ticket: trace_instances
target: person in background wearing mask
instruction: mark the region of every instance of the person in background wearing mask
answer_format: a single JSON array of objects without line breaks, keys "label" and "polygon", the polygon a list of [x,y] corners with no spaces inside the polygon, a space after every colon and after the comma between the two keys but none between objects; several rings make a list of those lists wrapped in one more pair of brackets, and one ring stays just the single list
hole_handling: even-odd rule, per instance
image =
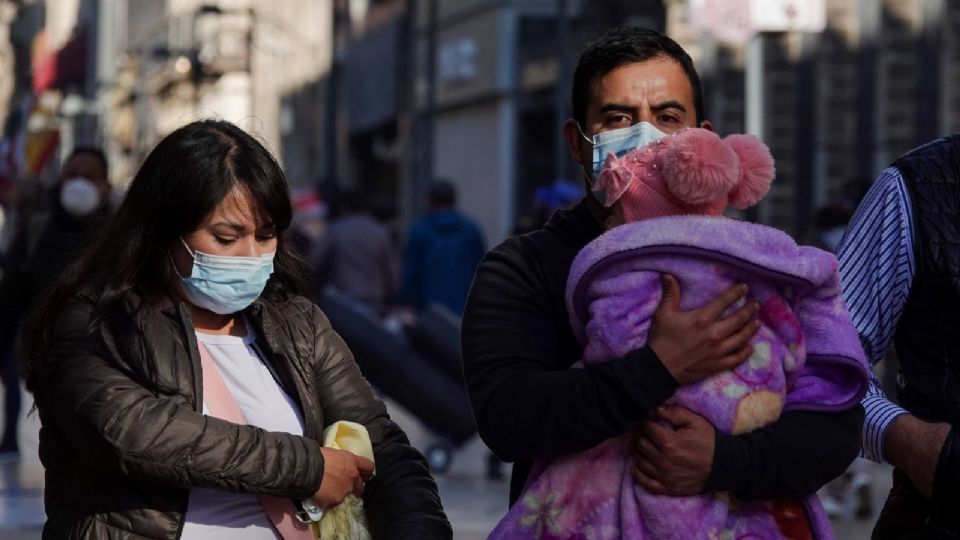
[{"label": "person in background wearing mask", "polygon": [[97,229],[109,217],[111,205],[107,160],[101,149],[92,147],[76,147],[64,165],[60,181],[51,192],[51,214],[34,247],[31,262],[31,272],[35,277],[35,289],[41,293],[48,289],[82,248],[89,243]]},{"label": "person in background wearing mask", "polygon": [[[352,355],[319,308],[300,294],[305,284],[303,264],[292,253],[285,235],[293,217],[286,180],[276,159],[250,135],[228,122],[202,120],[173,131],[147,156],[116,213],[55,286],[27,333],[27,388],[34,393],[41,422],[40,454],[46,473],[44,539],[108,538],[313,540],[296,505],[338,506],[350,494],[361,496],[372,539],[448,539],[453,536],[423,456],[413,449],[361,374]],[[344,450],[322,446],[327,427],[347,421],[370,436],[374,462]]]},{"label": "person in background wearing mask", "polygon": [[[843,472],[857,452],[864,411],[858,404],[842,411],[788,411],[770,425],[735,436],[718,432],[705,418],[681,407],[664,404],[682,384],[697,381],[740,364],[749,357],[751,332],[743,332],[757,317],[750,302],[735,308],[748,291],[744,284],[732,286],[701,309],[681,311],[677,279],[665,274],[663,297],[652,317],[647,344],[617,359],[570,370],[584,352],[573,331],[565,302],[567,279],[576,253],[602,234],[610,213],[592,193],[569,211],[558,211],[540,231],[509,239],[491,251],[480,264],[468,299],[463,322],[463,362],[465,378],[481,437],[500,458],[514,462],[510,503],[515,503],[535,462],[584,451],[614,437],[633,432],[633,475],[650,494],[677,496],[727,490],[740,500],[806,496]],[[566,123],[564,135],[575,161],[581,165],[589,188],[610,151],[621,156],[652,141],[656,131],[669,134],[688,127],[712,128],[704,116],[701,83],[688,54],[673,40],[653,30],[625,27],[607,31],[583,51],[574,74],[572,104],[575,117]],[[543,516],[555,511],[544,507]]]},{"label": "person in background wearing mask", "polygon": [[37,240],[26,250],[26,254],[20,261],[10,261],[1,287],[0,313],[0,360],[3,364],[4,398],[4,430],[0,448],[0,453],[10,456],[18,456],[17,421],[20,410],[20,397],[17,354],[17,338],[22,321],[28,315],[36,301],[41,298],[74,259],[77,252],[91,240],[94,232],[109,215],[110,204],[107,160],[102,150],[95,147],[77,146],[63,164],[59,180],[49,191],[49,214]]}]

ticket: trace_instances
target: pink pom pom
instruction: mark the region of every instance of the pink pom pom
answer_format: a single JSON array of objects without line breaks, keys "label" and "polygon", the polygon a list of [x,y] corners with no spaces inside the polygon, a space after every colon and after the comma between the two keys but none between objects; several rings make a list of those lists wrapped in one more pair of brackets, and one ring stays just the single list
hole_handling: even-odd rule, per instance
[{"label": "pink pom pom", "polygon": [[737,155],[741,163],[741,173],[737,184],[729,194],[731,206],[740,209],[744,209],[756,204],[769,191],[771,183],[775,175],[775,167],[773,158],[767,146],[757,138],[751,135],[736,134],[728,136],[724,140]]},{"label": "pink pom pom", "polygon": [[735,188],[740,174],[740,165],[736,154],[712,131],[699,128],[690,128],[678,132],[664,140],[664,150],[657,155],[656,165],[662,172],[662,178],[670,192],[684,203],[692,205],[701,205],[725,196],[731,189]]}]

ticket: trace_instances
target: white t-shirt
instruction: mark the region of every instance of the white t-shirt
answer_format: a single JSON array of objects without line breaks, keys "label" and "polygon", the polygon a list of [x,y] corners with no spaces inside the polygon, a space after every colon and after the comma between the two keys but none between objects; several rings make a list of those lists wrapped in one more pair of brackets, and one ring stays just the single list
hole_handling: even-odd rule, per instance
[{"label": "white t-shirt", "polygon": [[[304,435],[304,425],[302,414],[293,399],[283,391],[252,346],[256,336],[251,330],[246,337],[240,337],[197,333],[197,338],[207,349],[248,424],[257,426],[269,431]],[[275,540],[280,539],[255,495],[197,488],[190,490],[188,507],[181,539],[186,540]],[[203,413],[209,415],[209,409],[204,402]]]}]

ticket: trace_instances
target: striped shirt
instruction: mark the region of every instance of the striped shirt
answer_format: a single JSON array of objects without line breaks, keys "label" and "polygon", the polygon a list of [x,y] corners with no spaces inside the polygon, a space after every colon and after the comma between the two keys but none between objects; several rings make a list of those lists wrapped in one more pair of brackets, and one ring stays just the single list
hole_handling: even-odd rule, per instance
[{"label": "striped shirt", "polygon": [[[899,170],[891,166],[881,173],[856,211],[837,250],[843,295],[867,357],[872,368],[885,357],[907,300],[915,271],[912,241],[912,214],[909,195]],[[896,417],[907,412],[887,399],[875,374],[871,372],[869,389],[862,402],[866,415],[862,439],[862,456],[877,462],[883,461],[883,441],[886,430]]]}]

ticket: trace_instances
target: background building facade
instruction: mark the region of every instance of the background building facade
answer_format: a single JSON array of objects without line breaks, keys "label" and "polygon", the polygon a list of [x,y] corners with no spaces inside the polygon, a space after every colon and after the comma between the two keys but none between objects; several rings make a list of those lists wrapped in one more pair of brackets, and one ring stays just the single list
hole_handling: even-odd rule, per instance
[{"label": "background building facade", "polygon": [[[20,128],[31,111],[44,110],[45,125],[57,126],[61,153],[78,141],[105,145],[118,183],[124,183],[159,138],[192,119],[211,117],[234,121],[258,135],[281,159],[294,186],[319,186],[329,198],[345,187],[362,187],[397,230],[424,211],[426,186],[433,177],[447,177],[460,188],[462,209],[477,218],[491,243],[510,234],[518,217],[530,208],[536,188],[564,178],[580,183],[581,175],[566,152],[559,131],[570,113],[569,92],[574,63],[585,42],[615,24],[635,24],[665,31],[689,50],[703,76],[708,116],[721,133],[757,131],[774,150],[779,176],[763,206],[746,216],[783,228],[806,242],[814,230],[814,209],[836,201],[855,201],[876,174],[900,153],[936,136],[960,129],[960,3],[947,0],[823,0],[826,26],[819,33],[765,32],[733,40],[703,27],[694,9],[712,0],[302,0],[92,0],[2,0],[0,8],[0,106],[5,119],[18,115]],[[749,0],[736,0],[723,5],[747,5]]]}]

